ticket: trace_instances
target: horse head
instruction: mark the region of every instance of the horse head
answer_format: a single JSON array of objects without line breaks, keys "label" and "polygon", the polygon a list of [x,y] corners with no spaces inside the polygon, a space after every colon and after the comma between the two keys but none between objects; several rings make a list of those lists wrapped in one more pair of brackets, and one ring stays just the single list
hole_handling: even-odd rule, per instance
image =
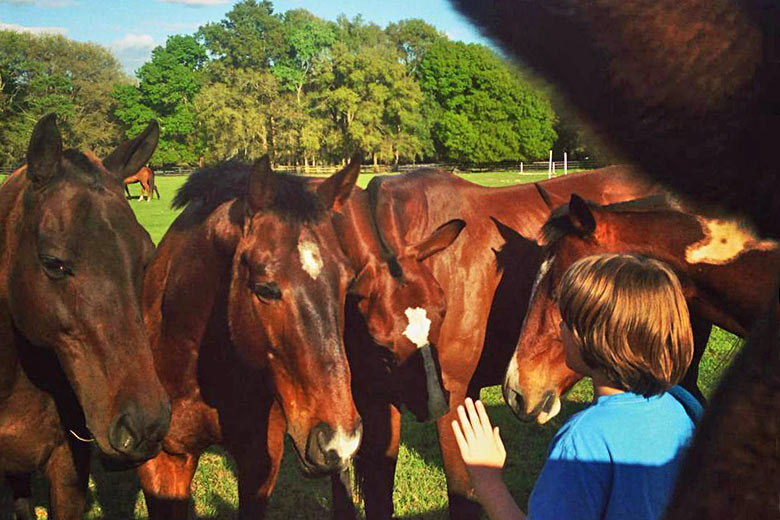
[{"label": "horse head", "polygon": [[[436,345],[446,309],[443,290],[423,261],[446,248],[458,237],[465,224],[462,220],[448,221],[419,242],[394,248],[385,239],[375,213],[378,183],[371,183],[367,191],[354,194],[343,211],[345,218],[335,218],[334,223],[342,240],[342,246],[355,267],[357,274],[351,286],[349,298],[355,305],[372,343],[388,352],[390,359],[384,373],[376,376],[388,379],[386,386],[392,400],[407,407],[421,421],[438,419],[448,411],[448,393],[443,389]],[[357,358],[366,353],[360,352],[351,356]]]},{"label": "horse head", "polygon": [[232,340],[239,358],[249,365],[269,374],[270,384],[287,422],[288,430],[305,472],[319,474],[343,469],[358,447],[361,439],[362,426],[352,398],[350,383],[351,379],[343,342],[344,304],[348,285],[353,275],[332,225],[330,214],[347,200],[357,178],[356,168],[346,167],[313,190],[304,179],[274,173],[266,156],[253,165],[243,200],[243,225],[234,251],[228,301],[228,319]]},{"label": "horse head", "polygon": [[[64,374],[83,412],[85,424],[106,457],[123,463],[137,463],[156,454],[170,422],[170,402],[156,375],[139,305],[143,268],[155,249],[147,232],[141,227],[122,195],[121,178],[135,170],[154,152],[160,131],[154,121],[138,137],[122,144],[102,162],[75,150],[64,150],[54,114],[42,118],[35,126],[29,145],[21,200],[8,218],[15,235],[7,244],[9,305],[16,333],[25,347],[20,358],[56,356],[55,372]],[[32,366],[28,375],[32,381],[56,379],[55,373],[44,373],[43,366]]]}]

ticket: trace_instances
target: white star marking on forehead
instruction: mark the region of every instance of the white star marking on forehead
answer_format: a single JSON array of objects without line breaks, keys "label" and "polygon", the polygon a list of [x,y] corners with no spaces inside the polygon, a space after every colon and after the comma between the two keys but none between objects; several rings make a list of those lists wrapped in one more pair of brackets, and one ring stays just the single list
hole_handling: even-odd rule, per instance
[{"label": "white star marking on forehead", "polygon": [[420,308],[406,308],[405,314],[409,322],[403,334],[419,348],[421,348],[429,343],[428,336],[431,322],[427,317],[426,309]]},{"label": "white star marking on forehead", "polygon": [[317,279],[323,266],[323,264],[318,246],[314,242],[308,241],[303,241],[298,243],[298,250],[302,268],[313,279]]}]

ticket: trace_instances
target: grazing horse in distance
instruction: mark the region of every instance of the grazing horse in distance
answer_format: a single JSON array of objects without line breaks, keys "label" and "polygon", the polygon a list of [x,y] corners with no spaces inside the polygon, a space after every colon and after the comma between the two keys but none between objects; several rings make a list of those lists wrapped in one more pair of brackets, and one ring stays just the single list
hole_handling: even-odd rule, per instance
[{"label": "grazing horse in distance", "polygon": [[[538,183],[544,186],[552,185],[549,195],[542,196],[542,191],[532,184],[493,188],[476,185],[441,170],[423,169],[391,177],[374,177],[367,188],[375,193],[376,222],[387,243],[397,251],[419,241],[451,219],[460,217],[467,225],[450,247],[424,261],[444,291],[447,309],[439,336],[438,351],[444,385],[450,393],[450,412],[436,423],[448,486],[450,514],[452,518],[477,518],[481,507],[471,499],[471,487],[450,426],[454,412],[467,396],[478,397],[480,388],[501,383],[516,343],[532,286],[541,260],[542,249],[535,241],[523,237],[536,237],[550,214],[550,199],[568,197],[573,191],[580,191],[597,200],[607,201],[631,199],[657,192],[659,186],[629,167],[612,167],[566,176]],[[393,482],[392,475],[385,480]]]},{"label": "grazing horse in distance", "polygon": [[[560,410],[560,398],[580,377],[567,367],[558,325],[561,319],[557,304],[556,290],[566,269],[578,259],[600,253],[631,253],[654,258],[667,263],[678,276],[691,313],[741,337],[746,337],[753,323],[771,299],[780,269],[780,246],[774,241],[760,240],[741,222],[708,218],[675,210],[651,198],[605,206],[589,205],[576,195],[572,195],[570,203],[558,209],[544,226],[545,256],[534,286],[522,330],[503,385],[504,399],[519,418],[535,418],[543,414],[545,422]],[[695,382],[701,351],[694,353],[692,377]],[[780,316],[780,304],[775,303],[775,314]]]},{"label": "grazing horse in distance", "polygon": [[129,176],[125,177],[123,181],[126,194],[129,199],[131,196],[128,186],[137,182],[141,184],[141,193],[138,200],[143,200],[145,196],[147,201],[151,200],[154,192],[156,194],[159,201],[160,195],[155,183],[155,173],[151,168],[144,166],[135,173]]},{"label": "grazing horse in distance", "polygon": [[81,439],[93,440],[109,467],[124,467],[145,461],[158,452],[170,419],[170,402],[156,374],[140,308],[142,270],[155,249],[148,234],[138,222],[122,193],[122,178],[148,160],[156,146],[160,129],[154,121],[137,138],[123,143],[102,161],[73,149],[64,150],[53,113],[41,119],[34,128],[27,152],[27,165],[14,172],[0,188],[0,396],[0,474],[13,488],[17,518],[35,519],[30,502],[30,472],[43,471],[50,485],[50,516],[67,520],[82,519],[86,500],[91,445]]},{"label": "grazing horse in distance", "polygon": [[350,388],[351,375],[343,343],[345,296],[354,272],[340,245],[330,217],[348,199],[359,173],[359,161],[355,161],[314,188],[303,178],[273,172],[267,155],[251,166],[232,162],[193,173],[175,196],[174,205],[185,208],[166,233],[144,275],[143,307],[158,374],[172,400],[171,428],[158,455],[138,469],[151,519],[186,519],[192,480],[201,453],[212,444],[223,444],[236,462],[239,485],[239,508],[241,517],[262,518],[279,472],[285,430],[290,437],[301,468],[309,477],[342,471],[359,447],[362,428]]},{"label": "grazing horse in distance", "polygon": [[[519,0],[451,0],[464,14],[507,49],[537,69],[567,95],[576,108],[600,128],[608,141],[657,179],[702,205],[723,205],[737,216],[746,215],[761,235],[780,239],[780,205],[776,197],[780,174],[775,152],[780,138],[778,35],[780,31],[780,3],[776,0],[602,0],[598,2]],[[678,484],[665,515],[666,520],[771,518],[779,515],[780,493],[777,486],[780,462],[777,444],[780,428],[780,327],[775,315],[778,286],[746,344],[716,390],[679,472]]]}]

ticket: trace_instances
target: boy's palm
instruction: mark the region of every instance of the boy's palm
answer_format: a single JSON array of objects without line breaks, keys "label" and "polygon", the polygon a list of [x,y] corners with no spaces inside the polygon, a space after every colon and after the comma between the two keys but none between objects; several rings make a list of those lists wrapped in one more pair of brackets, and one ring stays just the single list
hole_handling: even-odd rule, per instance
[{"label": "boy's palm", "polygon": [[493,428],[481,400],[473,403],[471,399],[467,398],[464,406],[458,406],[458,415],[461,422],[453,421],[452,426],[462,457],[470,473],[481,470],[475,467],[489,468],[497,470],[503,468],[506,458],[506,452],[497,427]]}]

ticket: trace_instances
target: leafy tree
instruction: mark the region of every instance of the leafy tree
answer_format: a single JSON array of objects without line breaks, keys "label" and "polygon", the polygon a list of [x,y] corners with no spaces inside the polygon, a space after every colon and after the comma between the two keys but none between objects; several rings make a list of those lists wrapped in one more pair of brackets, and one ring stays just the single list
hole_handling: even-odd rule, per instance
[{"label": "leafy tree", "polygon": [[153,164],[192,164],[197,160],[199,149],[196,137],[197,121],[192,101],[200,90],[202,82],[202,68],[207,59],[206,50],[193,36],[174,35],[168,38],[165,46],[159,46],[152,51],[152,59],[141,67],[136,74],[139,80],[138,86],[122,85],[115,87],[114,94],[117,104],[116,116],[127,126],[127,136],[136,135],[153,117],[159,120],[161,127],[160,141],[152,160]]},{"label": "leafy tree", "polygon": [[447,39],[444,35],[431,25],[421,19],[409,19],[389,24],[385,30],[388,36],[400,53],[402,63],[406,66],[409,73],[413,75],[417,73],[420,63],[427,52],[435,42]]},{"label": "leafy tree", "polygon": [[69,146],[93,150],[100,155],[106,153],[116,145],[122,135],[119,126],[111,114],[114,102],[110,94],[115,83],[125,83],[130,80],[122,73],[118,62],[109,51],[95,44],[76,42],[59,35],[34,35],[9,31],[0,31],[0,161],[4,164],[16,165],[23,159],[31,131],[36,121],[46,113],[55,112],[59,115],[59,125]]},{"label": "leafy tree", "polygon": [[205,158],[211,162],[232,158],[251,160],[269,151],[269,129],[270,107],[275,105],[279,87],[276,78],[267,71],[240,69],[233,69],[223,82],[215,82],[203,87],[193,101],[194,109],[200,123],[200,132]]},{"label": "leafy tree", "polygon": [[350,21],[341,16],[338,21],[338,41],[331,47],[328,60],[324,62],[318,76],[319,88],[315,96],[315,107],[319,113],[330,118],[331,131],[326,130],[326,141],[332,152],[343,157],[356,147],[370,154],[375,162],[412,158],[421,151],[421,143],[413,134],[421,119],[419,110],[422,94],[416,81],[408,74],[397,50],[384,32],[376,25],[364,23],[359,16]]},{"label": "leafy tree", "polygon": [[235,4],[220,22],[206,24],[198,30],[197,36],[219,64],[233,68],[244,68],[269,69],[279,49],[284,48],[284,34],[281,28],[281,21],[273,12],[273,5],[271,1],[241,0]]},{"label": "leafy tree", "polygon": [[535,159],[544,157],[556,139],[554,130],[555,116],[547,97],[520,76],[486,46],[439,40],[432,45],[420,63],[419,74],[422,89],[438,108],[429,111],[437,114],[432,131],[435,145],[442,158],[467,163],[486,163]]}]

